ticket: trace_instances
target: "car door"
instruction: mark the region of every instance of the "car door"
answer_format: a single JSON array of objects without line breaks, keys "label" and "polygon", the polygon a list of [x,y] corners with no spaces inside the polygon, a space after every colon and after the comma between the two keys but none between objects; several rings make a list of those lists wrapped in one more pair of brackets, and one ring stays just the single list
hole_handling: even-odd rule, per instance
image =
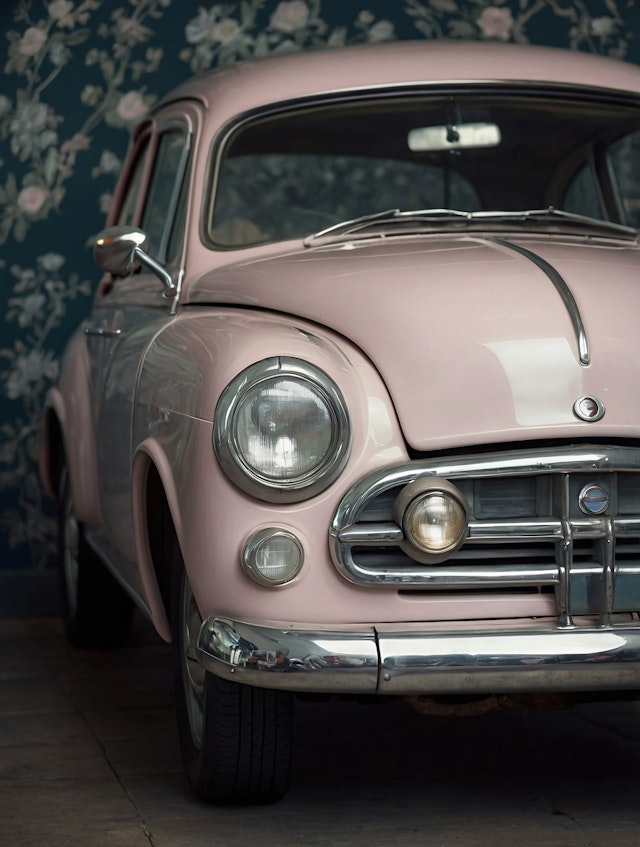
[{"label": "car door", "polygon": [[151,123],[138,140],[128,172],[128,183],[121,195],[121,207],[114,219],[115,224],[139,226],[148,236],[147,252],[167,269],[177,287],[177,295],[167,297],[159,278],[143,267],[123,278],[103,278],[89,325],[85,329],[93,376],[95,425],[97,437],[102,520],[102,531],[93,540],[112,567],[133,590],[139,592],[135,562],[131,503],[132,421],[136,385],[142,359],[150,342],[173,319],[179,300],[179,288],[184,268],[184,212],[187,202],[187,176],[196,115],[175,107]]}]

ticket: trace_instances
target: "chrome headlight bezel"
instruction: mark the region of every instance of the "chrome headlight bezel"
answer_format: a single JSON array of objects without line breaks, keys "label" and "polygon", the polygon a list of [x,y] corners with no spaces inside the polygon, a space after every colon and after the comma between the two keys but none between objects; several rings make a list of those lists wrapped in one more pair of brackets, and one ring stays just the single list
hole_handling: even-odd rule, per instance
[{"label": "chrome headlight bezel", "polygon": [[[277,588],[288,585],[298,577],[304,564],[304,548],[298,536],[290,530],[277,526],[270,526],[257,531],[248,539],[243,548],[241,561],[244,572],[255,582],[260,585],[272,588]],[[291,563],[288,570],[279,576],[269,576],[264,568],[260,566],[260,559],[261,553],[274,543],[285,543],[289,546]]]},{"label": "chrome headlight bezel", "polygon": [[[327,488],[341,473],[348,459],[351,447],[351,426],[345,401],[339,389],[325,372],[304,360],[287,357],[273,357],[251,365],[236,376],[223,391],[217,405],[214,419],[213,444],[218,462],[230,480],[240,489],[257,498],[268,502],[291,503],[310,498]],[[330,440],[324,455],[317,465],[307,472],[287,477],[274,477],[258,471],[243,454],[238,435],[238,425],[240,414],[251,394],[262,386],[266,389],[274,383],[283,380],[291,380],[301,384],[325,405],[331,424]]]}]

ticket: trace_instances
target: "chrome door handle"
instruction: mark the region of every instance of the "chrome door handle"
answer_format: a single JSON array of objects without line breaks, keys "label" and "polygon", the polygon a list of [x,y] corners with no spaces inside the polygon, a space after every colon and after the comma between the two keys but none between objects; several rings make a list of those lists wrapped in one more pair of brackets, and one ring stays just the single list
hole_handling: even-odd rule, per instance
[{"label": "chrome door handle", "polygon": [[123,333],[121,329],[114,329],[102,328],[90,326],[85,326],[84,331],[85,335],[89,336],[112,337],[116,337]]}]

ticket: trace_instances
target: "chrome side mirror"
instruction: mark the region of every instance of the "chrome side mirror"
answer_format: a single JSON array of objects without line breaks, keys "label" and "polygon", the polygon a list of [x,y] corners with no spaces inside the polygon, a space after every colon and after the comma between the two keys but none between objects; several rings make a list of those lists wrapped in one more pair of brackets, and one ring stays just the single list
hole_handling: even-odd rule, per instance
[{"label": "chrome side mirror", "polygon": [[128,226],[116,226],[104,230],[95,237],[93,251],[95,262],[101,270],[116,276],[126,276],[143,266],[156,274],[162,283],[165,296],[173,296],[176,292],[177,288],[170,275],[162,266],[145,251],[148,245],[148,238],[142,230]]}]

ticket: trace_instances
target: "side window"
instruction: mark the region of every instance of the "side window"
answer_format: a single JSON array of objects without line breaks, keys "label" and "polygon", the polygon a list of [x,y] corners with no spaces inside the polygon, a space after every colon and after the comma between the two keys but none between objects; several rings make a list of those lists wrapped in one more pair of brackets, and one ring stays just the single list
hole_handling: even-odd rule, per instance
[{"label": "side window", "polygon": [[175,233],[176,215],[179,211],[181,197],[189,149],[189,135],[184,128],[169,129],[160,136],[154,165],[141,223],[142,228],[149,238],[149,253],[160,262],[166,262],[175,257],[181,241],[181,233]]},{"label": "side window", "polygon": [[636,131],[618,140],[612,144],[609,150],[609,168],[612,181],[616,190],[617,199],[622,213],[623,223],[633,227],[640,227],[640,131]]},{"label": "side window", "polygon": [[599,219],[605,218],[600,200],[593,168],[590,164],[585,164],[579,170],[567,189],[564,200],[563,207],[565,211]]},{"label": "side window", "polygon": [[138,198],[149,146],[149,139],[147,138],[143,143],[137,155],[132,168],[128,185],[126,189],[122,204],[117,220],[117,225],[133,225]]}]

